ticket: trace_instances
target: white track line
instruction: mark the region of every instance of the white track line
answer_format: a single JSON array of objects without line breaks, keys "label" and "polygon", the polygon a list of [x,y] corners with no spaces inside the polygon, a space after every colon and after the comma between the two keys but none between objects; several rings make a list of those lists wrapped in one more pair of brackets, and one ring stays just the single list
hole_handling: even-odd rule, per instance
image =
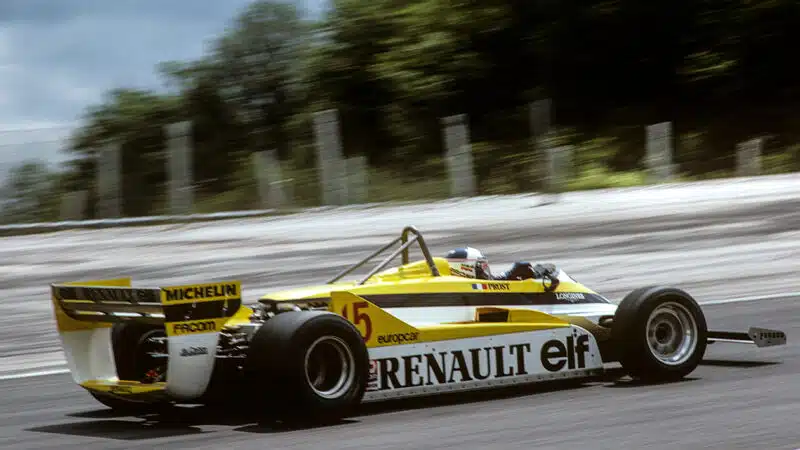
[{"label": "white track line", "polygon": [[[700,306],[750,302],[764,300],[773,300],[783,298],[787,298],[800,297],[800,292],[791,292],[789,293],[775,294],[734,298],[708,301],[700,303]],[[21,373],[6,375],[0,375],[0,381],[39,377],[43,376],[63,374],[69,373],[69,369],[65,367],[63,368]]]},{"label": "white track line", "polygon": [[700,303],[701,306],[710,305],[716,305],[734,303],[740,303],[756,301],[763,300],[771,300],[783,298],[787,298],[800,297],[800,292],[792,292],[790,293],[775,294],[743,297],[737,298],[716,300],[703,302]]},{"label": "white track line", "polygon": [[0,381],[20,379],[38,377],[42,376],[55,375],[69,373],[69,369],[65,367],[64,368],[48,370],[31,372],[17,373],[19,374],[4,375],[0,376]]}]

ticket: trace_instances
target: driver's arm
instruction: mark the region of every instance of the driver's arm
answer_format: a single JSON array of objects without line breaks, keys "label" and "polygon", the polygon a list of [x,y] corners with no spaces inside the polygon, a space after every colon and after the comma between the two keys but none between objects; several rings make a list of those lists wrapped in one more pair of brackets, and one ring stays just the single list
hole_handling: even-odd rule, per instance
[{"label": "driver's arm", "polygon": [[502,281],[531,279],[534,278],[534,271],[530,262],[515,262],[510,269],[497,275],[492,277],[495,280]]}]

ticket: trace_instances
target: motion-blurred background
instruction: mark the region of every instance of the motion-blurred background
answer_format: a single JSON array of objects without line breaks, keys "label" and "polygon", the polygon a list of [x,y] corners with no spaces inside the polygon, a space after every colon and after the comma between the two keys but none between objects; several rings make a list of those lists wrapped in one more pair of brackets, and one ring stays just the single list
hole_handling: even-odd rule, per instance
[{"label": "motion-blurred background", "polygon": [[553,1],[337,0],[308,2],[187,0],[160,2],[4,0],[0,6],[0,171],[2,178],[2,223],[10,223],[349,203],[626,186],[644,183],[796,171],[800,169],[800,87],[796,63],[800,38],[800,3],[793,0],[754,1],[688,0]]}]

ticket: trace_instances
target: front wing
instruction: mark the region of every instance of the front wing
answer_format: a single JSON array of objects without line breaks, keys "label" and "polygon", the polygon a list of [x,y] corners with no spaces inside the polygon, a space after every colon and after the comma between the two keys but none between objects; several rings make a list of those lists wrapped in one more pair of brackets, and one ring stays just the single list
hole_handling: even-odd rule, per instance
[{"label": "front wing", "polygon": [[708,343],[721,342],[734,343],[753,344],[760,348],[785,345],[787,341],[786,335],[783,331],[756,327],[750,327],[748,332],[716,331],[708,331]]}]

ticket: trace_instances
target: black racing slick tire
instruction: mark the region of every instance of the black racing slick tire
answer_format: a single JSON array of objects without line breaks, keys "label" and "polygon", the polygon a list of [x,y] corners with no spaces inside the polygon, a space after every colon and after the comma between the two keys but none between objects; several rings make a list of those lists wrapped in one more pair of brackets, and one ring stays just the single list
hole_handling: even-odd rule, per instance
[{"label": "black racing slick tire", "polygon": [[[148,341],[148,337],[167,337],[163,326],[152,325],[133,322],[115,323],[112,329],[112,342],[114,358],[119,380],[141,381],[149,370],[161,366],[166,367],[166,360],[161,361],[149,355],[149,351],[160,350]],[[159,349],[165,351],[165,346]]]},{"label": "black racing slick tire", "polygon": [[[160,350],[147,340],[151,337],[166,337],[164,327],[133,322],[115,323],[111,331],[111,336],[114,360],[119,380],[142,381],[150,370],[162,366],[165,372],[166,360],[160,360],[149,355],[148,352]],[[95,400],[119,413],[128,414],[137,414],[157,412],[171,405],[168,401],[147,402],[127,399],[104,393],[89,391]]]},{"label": "black racing slick tire", "polygon": [[324,423],[338,420],[348,415],[359,405],[366,389],[369,373],[369,358],[366,346],[360,333],[350,322],[338,315],[324,311],[294,311],[279,314],[265,322],[252,338],[247,357],[247,373],[253,390],[259,397],[258,405],[267,409],[262,415],[269,418],[292,422]]},{"label": "black racing slick tire", "polygon": [[700,306],[688,293],[676,288],[654,286],[637,289],[628,294],[620,303],[614,316],[611,334],[611,339],[620,363],[625,371],[633,378],[648,382],[674,381],[683,378],[696,369],[705,354],[707,343],[707,323]]}]

